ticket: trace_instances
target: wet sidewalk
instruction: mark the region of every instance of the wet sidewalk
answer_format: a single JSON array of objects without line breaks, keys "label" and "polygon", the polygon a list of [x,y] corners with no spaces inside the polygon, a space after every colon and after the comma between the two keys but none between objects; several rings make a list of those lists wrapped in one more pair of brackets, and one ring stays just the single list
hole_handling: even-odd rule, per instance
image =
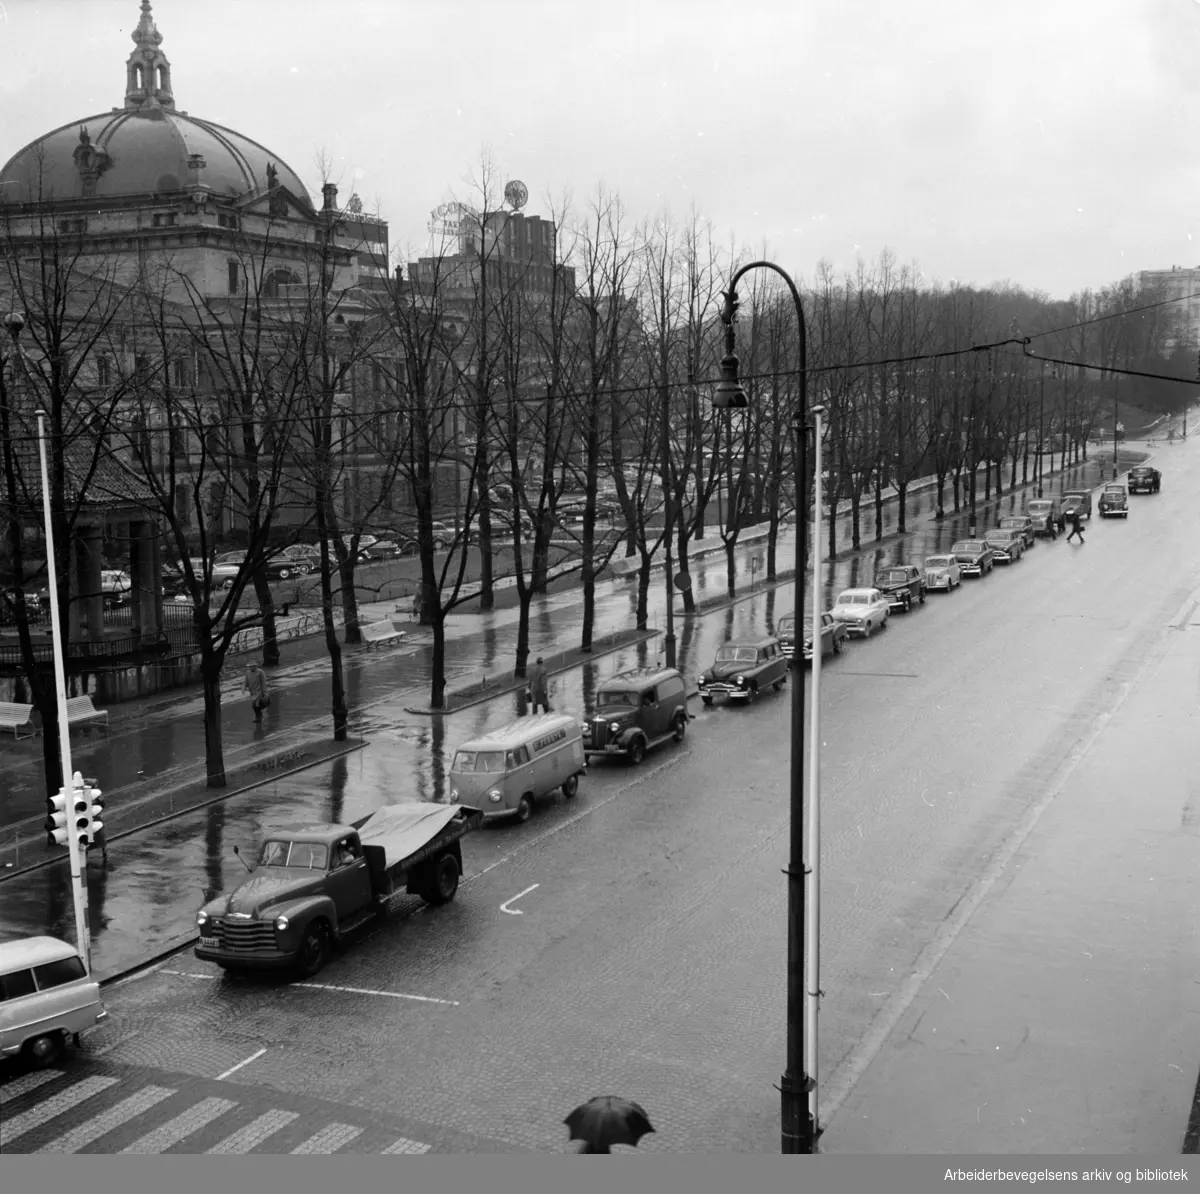
[{"label": "wet sidewalk", "polygon": [[867,1048],[838,1072],[842,1083],[822,1090],[823,1153],[1007,1154],[1074,1153],[1165,1155],[1182,1151],[1196,1083],[1196,1042],[1200,1035],[1200,869],[1200,799],[1189,757],[1200,723],[1195,696],[1200,664],[1200,591],[1183,606],[1146,653],[1126,659],[1113,706],[1098,710],[1064,768],[1037,797],[1027,837],[989,868],[978,900],[966,899],[946,927],[948,946],[933,943],[910,1005],[899,1004],[876,1055]]}]

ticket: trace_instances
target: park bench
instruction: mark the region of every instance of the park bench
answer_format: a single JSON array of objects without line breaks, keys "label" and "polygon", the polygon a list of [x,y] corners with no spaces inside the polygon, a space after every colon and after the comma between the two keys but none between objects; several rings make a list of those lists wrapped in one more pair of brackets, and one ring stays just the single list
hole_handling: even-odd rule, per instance
[{"label": "park bench", "polygon": [[361,627],[362,639],[369,649],[387,643],[398,643],[406,637],[406,632],[396,628],[390,620],[384,620],[378,622],[366,624]]},{"label": "park bench", "polygon": [[96,709],[90,696],[86,695],[68,699],[66,703],[69,726],[82,725],[87,725],[94,722],[102,722],[107,727],[109,723],[109,715],[107,710],[100,710]]},{"label": "park bench", "polygon": [[24,704],[0,702],[0,729],[13,731],[15,738],[21,738],[21,729],[28,730],[26,736],[33,736],[36,731],[32,723],[33,706]]}]

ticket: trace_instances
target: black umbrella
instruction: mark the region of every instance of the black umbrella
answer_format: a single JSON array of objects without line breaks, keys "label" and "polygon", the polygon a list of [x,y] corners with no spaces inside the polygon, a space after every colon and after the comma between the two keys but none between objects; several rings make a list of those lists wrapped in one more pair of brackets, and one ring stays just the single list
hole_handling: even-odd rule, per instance
[{"label": "black umbrella", "polygon": [[614,1096],[595,1097],[573,1111],[564,1120],[570,1131],[570,1140],[583,1140],[587,1146],[583,1151],[594,1153],[609,1153],[613,1144],[636,1146],[641,1137],[654,1131],[643,1108],[635,1102]]}]

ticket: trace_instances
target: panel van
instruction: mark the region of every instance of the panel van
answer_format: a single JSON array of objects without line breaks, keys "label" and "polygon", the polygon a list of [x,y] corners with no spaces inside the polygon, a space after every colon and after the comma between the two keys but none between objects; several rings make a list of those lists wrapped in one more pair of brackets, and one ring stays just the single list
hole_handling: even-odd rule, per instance
[{"label": "panel van", "polygon": [[524,718],[464,743],[456,750],[450,769],[450,800],[483,810],[485,818],[513,814],[524,823],[533,813],[536,801],[560,787],[568,799],[577,793],[579,776],[586,775],[586,762],[579,721],[573,714],[544,713]]},{"label": "panel van", "polygon": [[37,936],[0,943],[0,1058],[22,1055],[37,1068],[51,1065],[62,1055],[68,1036],[79,1044],[79,1034],[108,1017],[99,997],[99,984],[87,974],[83,962],[74,947],[51,936]]}]

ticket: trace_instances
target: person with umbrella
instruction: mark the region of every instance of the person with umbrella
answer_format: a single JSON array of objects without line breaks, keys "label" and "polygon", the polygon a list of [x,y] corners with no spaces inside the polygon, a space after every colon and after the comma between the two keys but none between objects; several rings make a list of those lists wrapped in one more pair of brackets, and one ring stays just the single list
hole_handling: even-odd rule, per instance
[{"label": "person with umbrella", "polygon": [[569,1141],[577,1145],[571,1151],[584,1154],[606,1154],[612,1152],[612,1145],[621,1144],[636,1147],[642,1136],[655,1132],[645,1111],[638,1103],[615,1096],[600,1096],[592,1099],[572,1111],[564,1120],[570,1131]]}]

